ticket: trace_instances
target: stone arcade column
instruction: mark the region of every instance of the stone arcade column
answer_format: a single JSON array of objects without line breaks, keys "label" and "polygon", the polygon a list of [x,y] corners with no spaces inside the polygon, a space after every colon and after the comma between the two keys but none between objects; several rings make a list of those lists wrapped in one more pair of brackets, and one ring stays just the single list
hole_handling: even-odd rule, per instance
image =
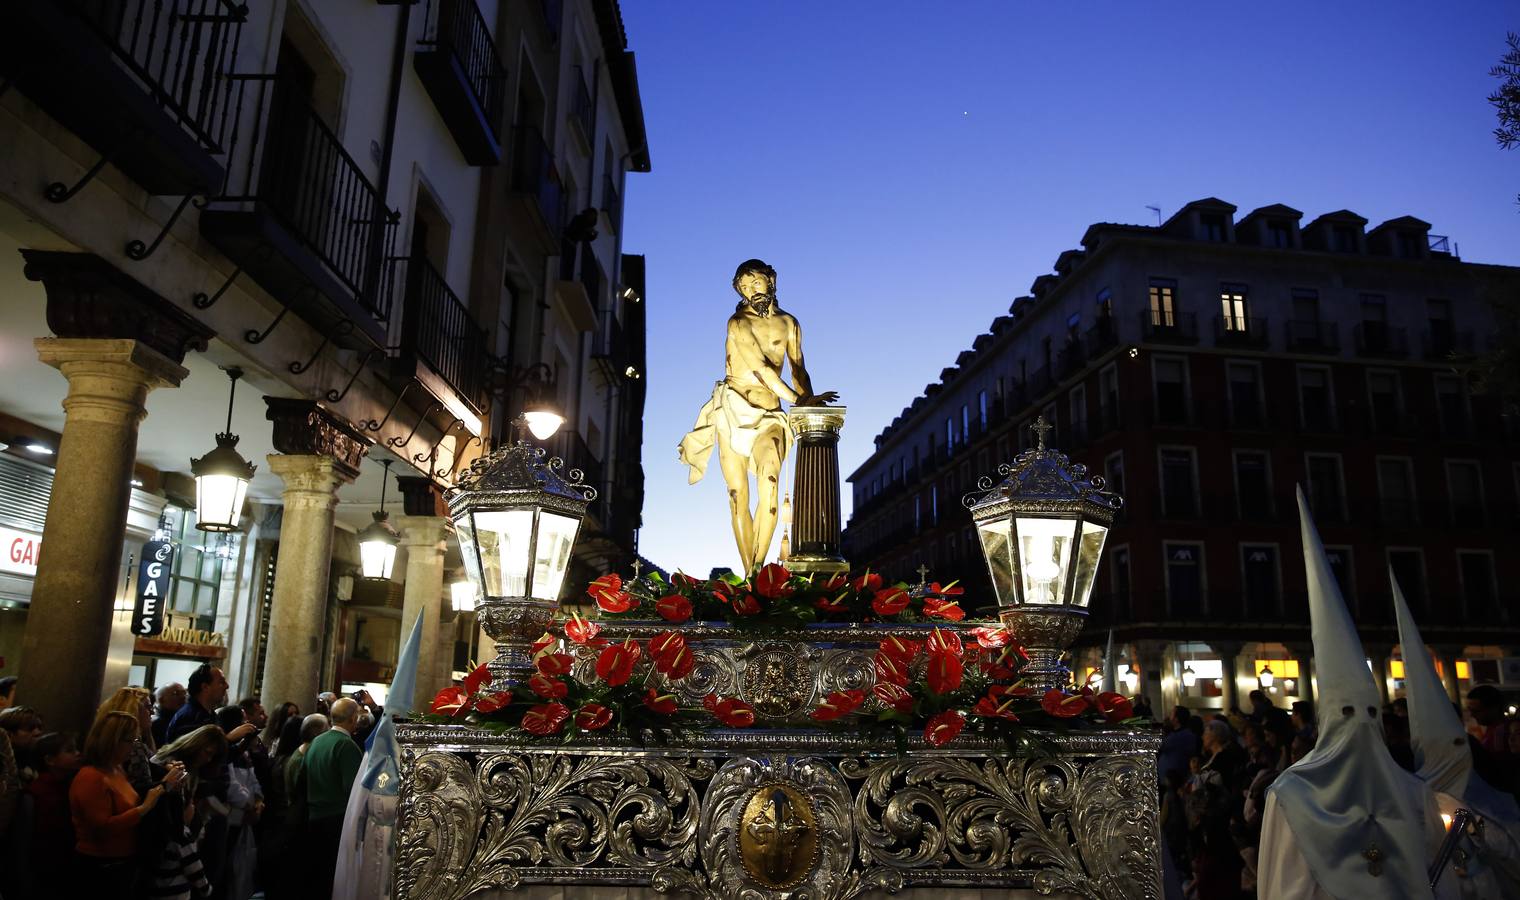
[{"label": "stone arcade column", "polygon": [[848,571],[849,565],[841,554],[840,483],[838,461],[838,440],[846,412],[846,407],[820,407],[793,407],[789,412],[789,422],[796,433],[791,551],[786,567],[792,571],[802,573],[831,573]]},{"label": "stone arcade column", "polygon": [[1457,678],[1456,667],[1457,658],[1462,654],[1462,647],[1458,645],[1436,645],[1435,650],[1440,663],[1440,678],[1449,698],[1455,702],[1461,702],[1459,682]]},{"label": "stone arcade column", "polygon": [[403,476],[397,478],[405,514],[396,520],[407,555],[402,621],[400,640],[403,648],[418,616],[423,615],[423,628],[420,641],[413,710],[424,710],[438,690],[448,685],[452,664],[452,630],[441,627],[446,602],[451,604],[451,598],[446,598],[444,559],[451,536],[447,508],[438,485],[427,477]]},{"label": "stone arcade column", "polygon": [[1367,657],[1371,664],[1372,672],[1382,704],[1388,704],[1391,699],[1389,684],[1390,664],[1392,645],[1385,643],[1370,643],[1364,642],[1364,647]]},{"label": "stone arcade column", "polygon": [[281,452],[267,456],[271,470],[284,481],[282,519],[261,697],[267,706],[291,701],[309,710],[325,686],[320,684],[323,640],[326,627],[336,494],[338,487],[354,480],[371,440],[341,418],[310,401],[265,397],[268,418],[274,423],[274,447]]},{"label": "stone arcade column", "polygon": [[1222,671],[1221,690],[1222,711],[1227,714],[1230,710],[1241,706],[1238,679],[1238,656],[1243,648],[1240,642],[1209,642],[1220,658]]},{"label": "stone arcade column", "polygon": [[1316,699],[1314,676],[1313,645],[1308,643],[1290,643],[1285,645],[1291,657],[1299,661],[1300,673],[1298,697],[1314,703]]},{"label": "stone arcade column", "polygon": [[68,381],[64,423],[23,646],[18,700],[39,710],[51,728],[85,733],[102,696],[112,626],[114,598],[121,583],[121,561],[139,424],[146,417],[145,400],[153,388],[178,385],[188,373],[181,365],[189,349],[205,350],[209,330],[93,254],[24,251],[26,277],[46,286],[48,326],[59,336],[34,341],[40,360],[58,369]]}]

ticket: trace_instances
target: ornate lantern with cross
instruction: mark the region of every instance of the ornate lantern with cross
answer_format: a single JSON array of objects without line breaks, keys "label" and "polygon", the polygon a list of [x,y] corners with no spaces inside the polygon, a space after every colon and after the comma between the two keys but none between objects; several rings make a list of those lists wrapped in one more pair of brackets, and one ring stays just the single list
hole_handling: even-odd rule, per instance
[{"label": "ornate lantern with cross", "polygon": [[1012,463],[998,467],[1004,480],[994,485],[990,476],[978,481],[979,494],[968,495],[965,501],[971,512],[1001,612],[999,616],[1030,657],[1022,671],[1025,681],[1038,689],[1065,688],[1069,675],[1060,658],[1082,628],[1107,532],[1123,502],[1121,497],[1105,490],[1101,476],[1089,476],[1085,466],[1071,463],[1067,456],[1045,446],[1051,426],[1041,417],[1035,421],[1036,448],[1020,453]]}]

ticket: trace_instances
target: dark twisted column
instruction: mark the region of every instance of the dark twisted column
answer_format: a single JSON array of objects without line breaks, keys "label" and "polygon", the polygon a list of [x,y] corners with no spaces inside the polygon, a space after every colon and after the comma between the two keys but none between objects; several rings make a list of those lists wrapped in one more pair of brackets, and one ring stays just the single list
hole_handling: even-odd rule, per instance
[{"label": "dark twisted column", "polygon": [[796,434],[794,497],[791,555],[787,562],[788,569],[800,573],[848,571],[849,565],[841,555],[840,483],[838,463],[838,440],[846,412],[844,407],[792,407],[788,418]]}]

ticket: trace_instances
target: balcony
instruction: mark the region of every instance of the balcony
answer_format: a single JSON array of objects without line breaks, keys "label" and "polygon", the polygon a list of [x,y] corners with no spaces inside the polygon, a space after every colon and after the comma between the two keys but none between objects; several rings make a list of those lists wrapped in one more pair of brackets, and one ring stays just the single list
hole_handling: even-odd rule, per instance
[{"label": "balcony", "polygon": [[1057,370],[1061,379],[1069,378],[1077,373],[1086,365],[1087,357],[1085,347],[1080,340],[1072,339],[1059,351],[1057,362]]},{"label": "balcony", "polygon": [[608,312],[603,315],[604,322],[600,324],[597,335],[592,345],[592,358],[604,366],[610,380],[626,377],[626,372],[632,364],[632,358],[623,325],[614,314]]},{"label": "balcony", "polygon": [[1355,350],[1358,356],[1380,358],[1402,358],[1408,355],[1408,341],[1405,329],[1392,327],[1380,322],[1365,321],[1356,325],[1354,329]]},{"label": "balcony", "polygon": [[560,245],[563,222],[563,194],[552,154],[539,131],[531,126],[518,125],[515,130],[511,167],[511,188],[515,201],[534,218],[538,226],[539,249],[546,253],[553,253]]},{"label": "balcony", "polygon": [[233,149],[246,163],[230,173],[225,193],[214,198],[199,220],[203,235],[264,289],[342,347],[357,349],[385,345],[391,296],[381,283],[382,264],[393,244],[398,215],[382,207],[378,193],[326,123],[316,114],[298,88],[271,75],[238,76],[235,114],[240,116],[249,93],[256,93],[261,128],[249,129],[246,146]]},{"label": "balcony", "polygon": [[622,230],[622,223],[623,205],[615,180],[611,173],[606,173],[603,177],[600,209],[606,213],[614,233],[621,234]]},{"label": "balcony", "polygon": [[[0,81],[11,80],[19,90],[152,195],[210,194],[219,188],[226,172],[222,160],[235,119],[230,113],[232,82],[230,78],[248,9],[229,0],[115,0],[48,0],[0,4]],[[63,185],[58,185],[59,202],[71,195]]]},{"label": "balcony", "polygon": [[601,270],[591,246],[565,238],[561,244],[558,276],[554,283],[554,294],[570,322],[580,331],[591,332],[597,331],[601,293]]},{"label": "balcony", "polygon": [[1312,320],[1291,320],[1285,323],[1285,346],[1288,352],[1338,354],[1340,348],[1337,323]]},{"label": "balcony", "polygon": [[468,164],[476,166],[495,165],[502,160],[502,142],[498,129],[502,119],[507,74],[492,40],[490,30],[473,0],[429,0],[424,17],[424,37],[413,56],[414,68]]},{"label": "balcony", "polygon": [[1455,331],[1447,327],[1425,329],[1421,335],[1422,356],[1427,359],[1438,360],[1471,356],[1475,351],[1474,334],[1470,331]]},{"label": "balcony", "polygon": [[403,303],[400,356],[403,366],[411,366],[420,361],[441,378],[478,414],[486,408],[486,378],[488,357],[484,335],[466,306],[448,285],[444,278],[426,259],[419,257],[398,257],[390,260],[389,283],[401,293]]},{"label": "balcony", "polygon": [[1268,324],[1266,318],[1229,315],[1221,315],[1214,318],[1216,345],[1247,348],[1265,348],[1268,343]]},{"label": "balcony", "polygon": [[607,499],[602,464],[580,433],[567,424],[546,443],[552,456],[562,459],[567,469],[580,470],[584,484],[597,488],[598,498],[589,505],[587,512],[599,525],[606,526]]},{"label": "balcony", "polygon": [[1091,359],[1096,359],[1104,353],[1118,345],[1118,326],[1114,319],[1108,315],[1099,319],[1096,324],[1085,332],[1084,339],[1087,356]]},{"label": "balcony", "polygon": [[1148,342],[1187,345],[1196,344],[1198,340],[1196,315],[1189,313],[1143,310],[1141,314],[1143,339]]}]

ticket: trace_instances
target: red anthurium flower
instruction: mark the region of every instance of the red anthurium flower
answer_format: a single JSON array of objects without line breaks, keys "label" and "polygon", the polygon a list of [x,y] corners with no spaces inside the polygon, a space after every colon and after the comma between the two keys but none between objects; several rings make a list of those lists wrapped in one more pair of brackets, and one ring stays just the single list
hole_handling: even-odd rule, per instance
[{"label": "red anthurium flower", "polygon": [[954,710],[947,710],[934,716],[927,722],[924,733],[925,740],[933,746],[942,746],[955,738],[961,731],[965,724],[965,716],[958,711]]},{"label": "red anthurium flower", "polygon": [[925,616],[941,618],[951,621],[961,621],[965,616],[965,612],[956,602],[942,600],[931,596],[925,598],[923,610]]},{"label": "red anthurium flower", "polygon": [[865,693],[861,690],[835,691],[828,695],[820,705],[810,715],[816,721],[824,722],[836,720],[852,712],[860,706],[865,700]]},{"label": "red anthurium flower", "polygon": [[650,651],[656,670],[672,681],[681,680],[689,674],[694,666],[694,655],[687,645],[684,637],[673,632],[665,632],[650,640]]},{"label": "red anthurium flower", "polygon": [[597,676],[610,686],[615,687],[627,683],[631,676],[635,665],[641,653],[637,644],[630,640],[619,644],[613,644],[602,650],[598,657],[595,668]]},{"label": "red anthurium flower", "polygon": [[844,602],[846,595],[841,594],[831,599],[827,596],[822,596],[815,600],[814,604],[816,608],[822,611],[832,613],[844,612],[846,609]]},{"label": "red anthurium flower", "polygon": [[942,587],[938,582],[933,582],[927,587],[927,594],[943,597],[949,597],[962,595],[964,591],[963,587],[958,586],[958,582],[952,582]]},{"label": "red anthurium flower", "polygon": [[677,709],[677,703],[674,695],[660,695],[654,688],[650,688],[645,691],[644,702],[645,707],[658,714],[665,715],[673,715]]},{"label": "red anthurium flower", "polygon": [[881,641],[879,645],[879,652],[892,657],[906,666],[914,660],[922,648],[922,643],[894,636]]},{"label": "red anthurium flower", "polygon": [[1036,696],[1039,692],[1036,688],[1025,685],[1023,679],[1005,688],[1008,695],[1024,698],[1028,698]]},{"label": "red anthurium flower", "polygon": [[905,589],[893,586],[876,591],[872,601],[872,610],[879,616],[887,617],[899,614],[908,606],[909,596]]},{"label": "red anthurium flower", "polygon": [[831,592],[839,590],[849,583],[848,575],[844,573],[835,573],[828,578],[822,585],[822,589],[827,592]]},{"label": "red anthurium flower", "polygon": [[547,676],[556,677],[569,674],[574,659],[569,654],[559,653],[547,653],[535,659],[535,664],[539,672]]},{"label": "red anthurium flower", "polygon": [[953,631],[949,631],[936,627],[931,633],[926,642],[927,650],[931,653],[945,653],[960,656],[964,650],[960,637]]},{"label": "red anthurium flower", "polygon": [[715,712],[719,697],[714,693],[709,693],[703,698],[702,703],[704,709],[710,713]]},{"label": "red anthurium flower", "polygon": [[538,672],[529,679],[528,686],[536,695],[545,699],[553,700],[565,697],[568,691],[568,685],[559,678],[548,676]]},{"label": "red anthurium flower", "polygon": [[572,619],[565,623],[564,629],[566,635],[573,643],[584,645],[592,644],[602,628],[598,623],[581,617],[574,613]]},{"label": "red anthurium flower", "polygon": [[744,616],[755,615],[761,612],[761,606],[759,602],[752,594],[745,593],[735,597],[732,602],[732,608],[735,614]]},{"label": "red anthurium flower", "polygon": [[531,646],[531,654],[535,656],[549,649],[557,644],[557,638],[549,632],[544,632]]},{"label": "red anthurium flower", "polygon": [[914,703],[913,698],[904,687],[890,682],[883,682],[879,681],[872,687],[873,695],[885,706],[899,713],[912,714]]},{"label": "red anthurium flower", "polygon": [[1093,701],[1098,710],[1104,715],[1106,720],[1111,723],[1117,722],[1130,718],[1133,714],[1133,705],[1131,701],[1117,692],[1104,692],[1097,695]]},{"label": "red anthurium flower", "polygon": [[856,578],[851,582],[851,586],[857,593],[874,592],[882,586],[883,581],[880,575],[868,572]]},{"label": "red anthurium flower", "polygon": [[575,717],[576,727],[586,731],[593,731],[601,729],[610,724],[613,714],[611,709],[593,702],[583,705],[576,713]]},{"label": "red anthurium flower", "polygon": [[680,589],[691,589],[696,587],[700,583],[697,579],[687,575],[682,572],[677,572],[672,577],[672,581],[673,585]]},{"label": "red anthurium flower", "polygon": [[614,573],[610,573],[595,580],[588,585],[587,593],[597,604],[599,608],[611,612],[619,612],[626,611],[630,599],[623,589],[623,583],[621,577]]},{"label": "red anthurium flower", "polygon": [[690,619],[693,610],[690,600],[679,594],[671,594],[657,600],[655,604],[656,611],[663,619],[675,623],[682,622]]},{"label": "red anthurium flower", "polygon": [[874,663],[876,678],[878,683],[889,683],[902,686],[906,686],[908,682],[908,663],[897,658],[879,651],[875,656]]},{"label": "red anthurium flower", "polygon": [[963,677],[963,664],[959,656],[946,653],[933,653],[929,656],[926,672],[929,687],[934,693],[943,694],[960,688]]},{"label": "red anthurium flower", "polygon": [[1009,635],[1007,629],[1000,626],[978,626],[969,631],[980,647],[989,649],[1002,648],[1008,643]]},{"label": "red anthurium flower", "polygon": [[713,715],[724,725],[731,728],[746,728],[752,726],[755,722],[755,715],[751,706],[736,698],[724,698],[716,701],[711,710]]},{"label": "red anthurium flower", "polygon": [[570,715],[569,709],[563,703],[552,703],[535,705],[525,713],[521,723],[523,729],[533,734],[543,736],[558,733]]},{"label": "red anthurium flower", "polygon": [[1050,715],[1062,718],[1070,718],[1079,715],[1087,708],[1088,702],[1087,698],[1079,694],[1075,695],[1068,695],[1059,690],[1053,689],[1046,692],[1041,701],[1042,708]]},{"label": "red anthurium flower", "polygon": [[657,660],[663,656],[676,653],[686,648],[686,640],[684,636],[675,631],[665,631],[650,639],[648,646],[651,657]]},{"label": "red anthurium flower", "polygon": [[475,707],[477,712],[484,714],[497,712],[511,703],[513,699],[512,693],[507,691],[489,693],[478,700]]},{"label": "red anthurium flower", "polygon": [[987,717],[1003,718],[1012,721],[1018,721],[1017,716],[1012,712],[1011,707],[1017,699],[1019,695],[1010,691],[1007,687],[1000,685],[994,685],[989,688],[988,694],[980,699],[972,710],[972,714]]},{"label": "red anthurium flower", "polygon": [[782,565],[775,563],[771,563],[762,567],[754,578],[754,590],[763,597],[769,599],[778,599],[788,596],[791,592],[787,585],[791,577],[791,573]]},{"label": "red anthurium flower", "polygon": [[443,689],[436,695],[429,710],[434,714],[441,715],[461,715],[469,709],[470,703],[470,695],[462,688],[458,686],[451,686]]},{"label": "red anthurium flower", "polygon": [[481,664],[466,676],[463,683],[464,691],[472,696],[491,681],[492,675],[487,665]]}]

